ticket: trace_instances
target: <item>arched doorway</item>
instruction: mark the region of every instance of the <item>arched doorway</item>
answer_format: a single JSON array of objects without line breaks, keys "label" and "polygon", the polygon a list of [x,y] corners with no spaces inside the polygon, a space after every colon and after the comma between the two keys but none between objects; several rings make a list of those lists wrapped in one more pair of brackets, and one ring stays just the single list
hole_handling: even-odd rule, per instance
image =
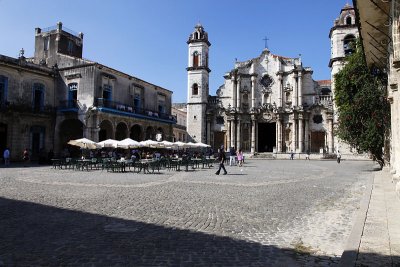
[{"label": "arched doorway", "polygon": [[273,152],[273,148],[276,144],[276,125],[275,121],[270,123],[258,123],[258,152]]},{"label": "arched doorway", "polygon": [[80,152],[78,147],[70,146],[67,145],[68,141],[75,139],[78,139],[83,137],[83,129],[84,125],[83,124],[80,120],[76,119],[67,119],[62,122],[60,126],[59,137],[60,142],[60,146],[59,151],[63,151],[67,147],[69,151],[71,156],[76,156],[80,155]]},{"label": "arched doorway", "polygon": [[99,140],[98,138],[99,142],[108,139],[112,139],[113,137],[113,127],[110,121],[106,120],[105,120],[100,123]]},{"label": "arched doorway", "polygon": [[3,153],[3,152],[7,146],[7,124],[1,123],[0,124],[0,152],[2,157]]},{"label": "arched doorway", "polygon": [[154,134],[154,130],[153,127],[150,126],[146,128],[146,135],[145,139],[147,140],[149,139],[153,140],[154,136],[155,138]]},{"label": "arched doorway", "polygon": [[116,140],[122,140],[126,138],[127,138],[128,134],[128,128],[126,124],[122,122],[119,122],[116,128],[115,137]]},{"label": "arched doorway", "polygon": [[132,126],[130,130],[130,138],[137,141],[143,141],[142,136],[143,136],[142,133],[142,129],[140,125],[136,124]]},{"label": "arched doorway", "polygon": [[30,131],[30,146],[32,159],[37,159],[42,151],[42,149],[45,149],[45,126],[36,125],[35,126],[31,126]]},{"label": "arched doorway", "polygon": [[325,148],[325,132],[321,131],[314,131],[316,132],[311,132],[311,152],[315,152],[319,153],[321,148]]}]

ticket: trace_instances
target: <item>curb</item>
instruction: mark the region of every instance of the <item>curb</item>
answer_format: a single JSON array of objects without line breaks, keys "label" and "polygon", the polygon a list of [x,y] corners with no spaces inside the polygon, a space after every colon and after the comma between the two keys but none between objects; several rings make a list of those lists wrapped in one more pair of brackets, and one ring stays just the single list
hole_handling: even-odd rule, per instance
[{"label": "curb", "polygon": [[366,191],[360,204],[360,209],[359,211],[351,232],[347,241],[347,243],[343,252],[340,259],[339,266],[355,266],[359,250],[360,245],[368,210],[372,192],[373,188],[374,179],[376,174],[374,174],[370,179],[369,177],[367,186]]}]

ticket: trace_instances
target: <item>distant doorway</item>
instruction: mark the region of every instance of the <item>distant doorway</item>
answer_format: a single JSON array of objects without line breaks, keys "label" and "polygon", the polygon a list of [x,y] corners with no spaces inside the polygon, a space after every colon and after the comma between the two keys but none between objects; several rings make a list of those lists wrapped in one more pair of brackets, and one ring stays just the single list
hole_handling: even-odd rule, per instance
[{"label": "distant doorway", "polygon": [[320,152],[320,148],[324,148],[325,144],[325,132],[311,132],[311,152],[315,152],[319,153]]},{"label": "distant doorway", "polygon": [[0,123],[0,155],[2,156],[4,151],[7,146],[7,124]]},{"label": "distant doorway", "polygon": [[258,123],[258,152],[273,152],[273,148],[276,144],[276,123]]},{"label": "distant doorway", "polygon": [[218,149],[223,145],[225,144],[225,133],[223,132],[214,132],[214,151],[217,152],[217,148]]}]

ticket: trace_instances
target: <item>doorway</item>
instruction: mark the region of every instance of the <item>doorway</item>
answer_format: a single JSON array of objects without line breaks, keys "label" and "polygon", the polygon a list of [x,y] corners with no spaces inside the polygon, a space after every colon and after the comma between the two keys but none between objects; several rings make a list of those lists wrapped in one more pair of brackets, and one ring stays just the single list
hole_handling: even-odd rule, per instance
[{"label": "doorway", "polygon": [[3,155],[3,153],[5,149],[7,146],[7,124],[1,123],[0,124],[0,155]]},{"label": "doorway", "polygon": [[320,148],[325,148],[325,132],[321,132],[322,131],[318,132],[311,132],[311,152],[315,152],[318,153],[320,152]]},{"label": "doorway", "polygon": [[277,146],[276,145],[276,124],[275,122],[273,123],[258,123],[258,152],[273,152],[273,147]]}]

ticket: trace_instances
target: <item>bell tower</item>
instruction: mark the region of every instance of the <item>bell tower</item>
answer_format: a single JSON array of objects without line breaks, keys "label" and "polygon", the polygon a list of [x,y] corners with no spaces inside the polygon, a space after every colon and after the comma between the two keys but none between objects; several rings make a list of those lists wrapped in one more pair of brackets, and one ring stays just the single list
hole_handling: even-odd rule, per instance
[{"label": "bell tower", "polygon": [[[347,3],[341,10],[338,18],[334,22],[334,26],[330,30],[329,36],[331,43],[331,55],[329,63],[329,67],[331,68],[331,89],[333,100],[335,97],[335,74],[339,72],[345,65],[345,58],[353,53],[356,49],[355,42],[359,35],[358,28],[356,24],[354,8]],[[340,150],[343,153],[351,153],[350,146],[346,144],[336,136],[334,136],[334,151]],[[334,114],[333,121],[334,125],[338,124],[338,119],[335,102],[333,102]]]},{"label": "bell tower", "polygon": [[208,35],[201,24],[197,24],[194,31],[191,33],[187,42],[188,46],[188,68],[187,66],[188,78],[187,105],[187,131],[192,140],[205,143],[206,137],[206,111],[209,92],[209,72],[211,71],[208,66],[209,62],[209,48],[211,45],[208,39]]}]

